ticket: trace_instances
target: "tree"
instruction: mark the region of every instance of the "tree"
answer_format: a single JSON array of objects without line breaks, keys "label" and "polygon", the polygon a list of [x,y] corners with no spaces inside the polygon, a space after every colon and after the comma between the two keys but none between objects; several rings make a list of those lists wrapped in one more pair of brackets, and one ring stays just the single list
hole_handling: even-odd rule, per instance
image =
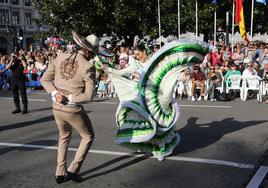
[{"label": "tree", "polygon": [[[158,37],[157,0],[116,0],[112,1],[108,0],[34,0],[34,5],[39,12],[40,18],[38,21],[49,26],[51,30],[50,33],[56,32],[66,38],[70,38],[70,34],[73,29],[80,34],[85,36],[91,33],[101,36],[104,34],[115,35],[120,39],[124,39],[131,46],[135,35],[142,36],[148,35],[152,37]],[[161,10],[161,17],[162,35],[167,36],[171,34],[177,35],[177,0],[160,0]],[[213,12],[215,6],[211,4],[211,0],[199,0],[198,3],[199,32],[204,34],[206,40],[213,37],[213,29],[214,19]],[[195,0],[181,0],[181,32],[195,32]],[[255,8],[254,23],[254,32],[264,32],[268,30],[268,5],[257,4]],[[217,11],[217,26],[225,29],[226,11],[232,12],[232,0],[218,0],[216,5]],[[250,4],[251,0],[245,0],[244,5],[245,16],[247,31],[250,27]]]}]

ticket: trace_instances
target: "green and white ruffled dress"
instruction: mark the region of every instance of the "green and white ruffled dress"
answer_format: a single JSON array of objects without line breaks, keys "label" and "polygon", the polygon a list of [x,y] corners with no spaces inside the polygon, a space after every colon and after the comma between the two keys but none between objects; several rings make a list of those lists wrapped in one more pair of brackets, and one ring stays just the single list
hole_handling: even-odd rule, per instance
[{"label": "green and white ruffled dress", "polygon": [[[117,70],[108,68],[108,74],[114,85],[120,101],[116,114],[116,123],[118,127],[118,131],[116,137],[116,142],[122,145],[138,151],[151,153],[161,161],[166,156],[171,154],[176,146],[180,141],[179,133],[176,130],[176,123],[179,117],[179,106],[174,97],[174,89],[177,84],[177,79],[180,73],[191,63],[202,63],[204,57],[207,53],[209,49],[207,44],[199,41],[174,41],[164,46],[153,55],[147,62],[144,67],[137,61],[130,56],[129,62],[130,66],[122,70]],[[134,80],[130,80],[126,76],[134,72],[139,74],[140,78],[138,82]]]}]

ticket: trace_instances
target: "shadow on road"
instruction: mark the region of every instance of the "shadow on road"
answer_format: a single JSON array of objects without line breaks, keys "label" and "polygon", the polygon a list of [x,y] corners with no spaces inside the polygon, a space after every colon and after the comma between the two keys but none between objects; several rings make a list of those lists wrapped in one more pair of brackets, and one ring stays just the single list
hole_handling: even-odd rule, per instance
[{"label": "shadow on road", "polygon": [[[34,148],[35,147],[33,146],[33,148],[28,147],[23,147],[19,146],[21,147],[11,147],[1,148],[0,151],[0,155],[3,155],[9,152],[16,151],[28,151],[39,150],[43,148]],[[37,140],[39,141],[35,141],[26,143],[25,144],[29,145],[35,145],[48,146],[53,146],[57,144],[59,142],[56,140]]]},{"label": "shadow on road", "polygon": [[30,110],[30,113],[35,112],[40,112],[50,110],[52,110],[52,107],[45,107],[47,108],[43,108]]},{"label": "shadow on road", "polygon": [[181,136],[181,142],[175,149],[172,155],[176,155],[181,153],[185,153],[201,148],[208,146],[216,142],[222,138],[225,134],[231,133],[249,127],[261,124],[267,122],[268,120],[250,121],[241,122],[236,120],[233,118],[228,118],[224,119],[221,121],[214,121],[210,123],[206,124],[198,124],[196,123],[198,119],[197,117],[193,117],[188,119],[187,125],[178,131],[178,132]]},{"label": "shadow on road", "polygon": [[[94,174],[83,178],[85,180],[91,179],[94,178],[101,176],[117,171],[135,164],[144,160],[148,159],[149,158],[145,156],[143,157],[135,158],[132,160],[124,163],[105,171],[97,173]],[[133,158],[133,156],[127,155],[123,156],[122,156],[109,161],[96,167],[83,172],[79,175],[84,176],[86,175],[94,172],[98,170],[100,170],[106,167],[113,165],[118,162],[131,158]]]},{"label": "shadow on road", "polygon": [[52,121],[54,120],[54,116],[52,115],[50,116],[49,116],[41,118],[34,120],[18,123],[7,125],[1,126],[0,128],[0,132],[3,131],[7,130],[20,128],[32,125],[38,123],[46,122],[51,121]]}]

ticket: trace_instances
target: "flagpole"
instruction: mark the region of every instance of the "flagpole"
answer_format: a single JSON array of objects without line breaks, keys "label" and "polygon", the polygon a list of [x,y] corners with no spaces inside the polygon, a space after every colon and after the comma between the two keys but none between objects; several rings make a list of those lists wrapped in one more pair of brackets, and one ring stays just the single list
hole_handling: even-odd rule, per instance
[{"label": "flagpole", "polygon": [[253,22],[254,8],[254,0],[252,0],[252,4],[251,17],[251,29],[250,36],[251,40],[250,38],[251,41],[253,37]]},{"label": "flagpole", "polygon": [[178,0],[178,38],[180,41],[180,0]]},{"label": "flagpole", "polygon": [[235,0],[233,0],[232,15],[232,53],[234,50],[234,25],[235,11]]},{"label": "flagpole", "polygon": [[217,15],[216,10],[216,6],[214,6],[214,44],[216,44],[216,31],[217,33],[216,28],[217,28],[216,23]]},{"label": "flagpole", "polygon": [[[160,0],[158,0],[158,19],[159,33],[159,40],[161,40],[161,23],[160,12]],[[161,46],[161,41],[160,42],[160,48]]]},{"label": "flagpole", "polygon": [[196,39],[198,36],[198,1],[196,0]]}]

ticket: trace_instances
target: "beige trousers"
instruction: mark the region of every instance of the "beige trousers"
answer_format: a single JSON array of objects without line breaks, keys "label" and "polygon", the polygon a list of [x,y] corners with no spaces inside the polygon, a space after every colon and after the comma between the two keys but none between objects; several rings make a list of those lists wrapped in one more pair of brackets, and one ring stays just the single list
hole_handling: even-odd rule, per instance
[{"label": "beige trousers", "polygon": [[66,160],[68,148],[71,139],[72,133],[72,127],[79,133],[82,138],[78,149],[73,160],[69,166],[68,171],[74,173],[78,173],[92,143],[94,138],[94,134],[91,122],[85,111],[83,110],[79,113],[74,113],[59,111],[53,109],[53,113],[56,121],[59,132],[58,150],[57,163],[56,172],[56,176],[60,176],[65,175],[66,171]]}]

